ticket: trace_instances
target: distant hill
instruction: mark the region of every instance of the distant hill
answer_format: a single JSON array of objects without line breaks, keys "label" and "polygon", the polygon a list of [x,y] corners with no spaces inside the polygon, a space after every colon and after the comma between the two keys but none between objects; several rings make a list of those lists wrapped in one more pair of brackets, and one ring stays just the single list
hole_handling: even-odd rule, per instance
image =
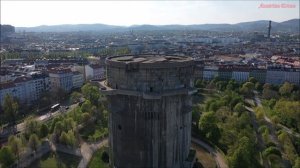
[{"label": "distant hill", "polygon": [[69,24],[65,24],[63,25],[55,25],[51,26],[43,25],[35,27],[16,27],[16,31],[19,32],[19,31],[34,32],[68,32],[85,31],[104,31],[121,29],[124,28],[120,26],[116,26],[101,24],[74,24],[76,25]]},{"label": "distant hill", "polygon": [[[266,31],[268,26],[268,20],[262,20],[258,21],[246,22],[234,24],[210,24],[188,25],[133,25],[128,27],[122,26],[117,26],[101,24],[87,24],[65,25],[44,26],[30,27],[16,27],[16,32],[24,31],[29,32],[64,32],[87,31],[117,31],[140,30],[196,30],[200,30],[223,31],[257,31],[259,32]],[[300,19],[293,19],[288,21],[280,22],[272,22],[272,32],[279,32],[277,31],[286,32],[299,32]]]},{"label": "distant hill", "polygon": [[0,23],[0,31],[1,33],[0,34],[4,33],[2,34],[9,33],[14,33],[15,31],[15,27],[14,27],[10,25],[1,25]]}]

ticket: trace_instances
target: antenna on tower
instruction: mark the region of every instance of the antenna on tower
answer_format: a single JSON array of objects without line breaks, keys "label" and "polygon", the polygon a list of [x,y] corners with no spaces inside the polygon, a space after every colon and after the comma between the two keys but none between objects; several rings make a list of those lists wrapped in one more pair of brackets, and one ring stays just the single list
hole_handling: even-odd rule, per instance
[{"label": "antenna on tower", "polygon": [[268,38],[270,38],[271,28],[271,20],[269,21],[268,32]]}]

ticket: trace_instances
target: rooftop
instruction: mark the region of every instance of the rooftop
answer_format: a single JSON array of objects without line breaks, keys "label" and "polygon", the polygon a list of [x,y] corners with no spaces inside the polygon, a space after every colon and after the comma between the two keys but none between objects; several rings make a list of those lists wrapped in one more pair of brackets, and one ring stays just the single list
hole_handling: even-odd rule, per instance
[{"label": "rooftop", "polygon": [[127,63],[131,62],[140,63],[149,63],[166,62],[180,62],[191,61],[192,59],[191,57],[181,56],[175,56],[155,55],[145,55],[133,56],[129,56],[125,55],[127,56],[121,56],[109,57],[108,60],[119,62],[123,62]]},{"label": "rooftop", "polygon": [[182,67],[192,65],[194,64],[194,60],[190,57],[184,56],[179,56],[159,55],[139,55],[135,56],[131,55],[125,55],[123,56],[118,56],[108,57],[106,60],[106,64],[110,66],[125,67],[129,64],[139,65],[140,68],[168,68],[164,66],[170,66]]}]

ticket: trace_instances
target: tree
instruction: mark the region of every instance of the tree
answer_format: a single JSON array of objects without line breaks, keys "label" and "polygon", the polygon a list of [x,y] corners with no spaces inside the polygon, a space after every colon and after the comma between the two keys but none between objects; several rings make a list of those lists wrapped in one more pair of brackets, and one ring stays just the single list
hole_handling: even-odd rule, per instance
[{"label": "tree", "polygon": [[[60,122],[60,118],[54,118],[51,123],[49,130],[49,133],[53,133],[54,131],[55,125],[59,120]],[[77,106],[77,108],[78,108],[78,107]]]},{"label": "tree", "polygon": [[64,120],[63,121],[63,125],[64,131],[75,130],[76,125],[73,119],[74,118],[69,118],[71,117],[68,118]]},{"label": "tree", "polygon": [[82,123],[87,124],[89,121],[91,117],[89,113],[83,113],[82,116]]},{"label": "tree", "polygon": [[262,152],[264,153],[262,153],[265,158],[267,158],[271,155],[276,155],[280,157],[281,157],[281,153],[276,147],[272,146],[269,147]]},{"label": "tree", "polygon": [[262,91],[263,89],[263,87],[261,83],[260,82],[256,82],[255,85],[255,89],[258,91]]},{"label": "tree", "polygon": [[244,110],[245,112],[245,108],[243,104],[244,103],[239,102],[241,103],[236,104],[233,110],[239,113],[243,112]]},{"label": "tree", "polygon": [[218,81],[216,84],[216,85],[218,89],[218,90],[223,91],[226,89],[227,83],[226,81]]},{"label": "tree", "polygon": [[40,134],[40,138],[43,138],[47,136],[49,132],[48,126],[46,124],[42,124],[40,128],[39,134],[40,132],[39,136]]},{"label": "tree", "polygon": [[28,144],[31,149],[35,152],[36,152],[36,151],[40,145],[40,142],[38,136],[35,134],[34,134],[30,135],[30,136]]},{"label": "tree", "polygon": [[1,148],[0,151],[0,162],[3,168],[7,168],[11,166],[15,161],[15,158],[11,149],[9,148],[11,147],[5,146]]},{"label": "tree", "polygon": [[295,161],[295,163],[293,167],[294,168],[300,168],[300,157],[299,155]]},{"label": "tree", "polygon": [[264,86],[263,93],[262,97],[265,99],[272,99],[273,98],[277,99],[278,98],[278,94],[277,91],[275,91],[269,88],[270,87],[265,87]]},{"label": "tree", "polygon": [[280,95],[285,96],[286,96],[286,97],[291,95],[293,89],[293,85],[287,82],[285,82],[279,89],[279,91]]},{"label": "tree", "polygon": [[91,113],[92,109],[92,105],[90,101],[88,100],[86,100],[81,106],[81,110],[82,112],[86,112]]},{"label": "tree", "polygon": [[54,133],[56,136],[56,137],[60,136],[63,130],[64,130],[63,125],[64,124],[60,121],[59,121],[55,123],[54,132]]},{"label": "tree", "polygon": [[63,131],[60,136],[59,141],[61,144],[68,145],[69,143],[69,141],[67,133]]},{"label": "tree", "polygon": [[85,84],[81,89],[81,90],[83,94],[86,99],[90,100],[93,105],[97,105],[98,103],[98,99],[99,101],[100,96],[99,92],[98,87],[94,86],[90,84]]},{"label": "tree", "polygon": [[236,90],[234,89],[239,88],[239,84],[233,79],[231,79],[228,83],[226,87],[226,90]]},{"label": "tree", "polygon": [[234,95],[233,93],[232,98],[229,104],[230,108],[233,109],[237,103],[243,102],[242,98],[239,96],[235,94]]},{"label": "tree", "polygon": [[199,128],[200,130],[206,137],[207,138],[213,142],[217,143],[220,137],[221,136],[220,131],[216,123],[217,118],[215,116],[213,112],[207,112],[202,115],[199,121]]},{"label": "tree", "polygon": [[17,102],[13,100],[13,98],[8,94],[7,93],[4,99],[3,110],[4,108],[4,114],[7,120],[12,123],[15,124],[17,114],[18,110],[19,107]]},{"label": "tree", "polygon": [[195,87],[200,88],[204,88],[205,84],[204,86],[202,80],[198,79],[197,81],[196,79],[195,86]]},{"label": "tree", "polygon": [[252,92],[255,87],[255,85],[251,82],[247,82],[243,84],[241,89],[241,93],[243,93],[243,94],[248,96],[252,94]]},{"label": "tree", "polygon": [[277,101],[273,109],[279,116],[281,120],[281,123],[291,128],[295,128],[296,130],[300,130],[300,101],[294,101],[281,100]]},{"label": "tree", "polygon": [[300,90],[296,91],[293,91],[291,95],[291,99],[295,101],[299,100],[298,101],[300,100]]},{"label": "tree", "polygon": [[258,81],[253,77],[251,77],[247,80],[250,82],[254,84]]},{"label": "tree", "polygon": [[267,83],[266,82],[263,86],[263,89],[272,89],[273,87],[271,84]]},{"label": "tree", "polygon": [[230,159],[230,167],[233,168],[238,168],[245,167],[244,163],[243,162],[243,157],[242,153],[243,155],[242,151],[238,150],[236,151],[235,151],[233,155]]},{"label": "tree", "polygon": [[40,125],[39,121],[36,120],[32,118],[30,118],[26,120],[25,125],[25,134],[27,138],[32,134],[39,134],[39,131]]},{"label": "tree", "polygon": [[239,141],[238,146],[234,152],[232,157],[230,159],[230,167],[235,168],[241,168],[239,167],[248,168],[253,168],[257,167],[257,162],[254,156],[255,156],[255,146],[254,142],[249,139],[250,138],[243,136]]},{"label": "tree", "polygon": [[74,103],[79,102],[81,97],[81,94],[80,93],[75,91],[75,92],[72,93],[70,97],[71,97],[71,102]]},{"label": "tree", "polygon": [[218,110],[219,109],[218,102],[215,101],[215,102],[210,103],[209,110],[210,111],[214,111],[214,112]]},{"label": "tree", "polygon": [[67,132],[68,140],[68,145],[72,146],[73,148],[75,146],[77,142],[76,138],[74,134],[74,131],[70,130]]},{"label": "tree", "polygon": [[16,155],[17,159],[19,159],[19,155],[22,149],[22,144],[21,140],[17,137],[13,136],[10,136],[8,140],[8,144],[10,147],[10,148],[14,155],[15,157]]}]

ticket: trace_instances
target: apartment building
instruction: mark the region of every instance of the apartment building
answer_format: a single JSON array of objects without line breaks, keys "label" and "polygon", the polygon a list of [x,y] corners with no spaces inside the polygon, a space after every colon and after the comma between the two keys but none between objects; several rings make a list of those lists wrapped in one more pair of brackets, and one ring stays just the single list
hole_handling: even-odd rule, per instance
[{"label": "apartment building", "polygon": [[232,66],[219,66],[218,73],[218,75],[219,79],[224,80],[230,80],[232,77]]},{"label": "apartment building", "polygon": [[283,84],[284,82],[288,82],[293,83],[297,85],[300,85],[300,69],[296,69],[280,67],[269,67],[266,74],[266,83],[275,84]]},{"label": "apartment building", "polygon": [[25,76],[25,75],[18,77],[13,81],[7,81],[3,83],[0,84],[1,87],[0,92],[1,104],[5,103],[4,102],[4,99],[7,94],[11,95],[13,97],[17,98],[20,102],[21,103],[29,105],[33,104],[33,103],[41,97],[42,93],[49,90],[50,88],[50,81],[48,76],[39,72],[31,72]]},{"label": "apartment building", "polygon": [[245,68],[234,68],[232,72],[232,79],[233,79],[240,83],[247,81],[249,77],[249,70],[246,66]]},{"label": "apartment building", "polygon": [[105,78],[106,70],[105,72],[105,67],[99,64],[89,64],[91,65],[86,65],[85,68],[85,74],[86,80],[104,79]]},{"label": "apartment building", "polygon": [[66,68],[53,68],[49,70],[49,76],[51,84],[51,91],[55,91],[59,89],[62,89],[67,92],[70,92],[73,87],[73,74],[71,70],[72,69]]},{"label": "apartment building", "polygon": [[77,71],[73,72],[72,80],[73,86],[72,90],[73,89],[81,88],[81,86],[82,86],[84,82],[84,78],[83,74]]},{"label": "apartment building", "polygon": [[206,80],[211,80],[216,77],[218,76],[218,67],[216,66],[204,66],[203,73],[203,79]]},{"label": "apartment building", "polygon": [[257,81],[261,83],[265,83],[266,81],[266,75],[267,71],[266,69],[252,68],[251,70],[250,68],[249,77],[254,77]]}]

